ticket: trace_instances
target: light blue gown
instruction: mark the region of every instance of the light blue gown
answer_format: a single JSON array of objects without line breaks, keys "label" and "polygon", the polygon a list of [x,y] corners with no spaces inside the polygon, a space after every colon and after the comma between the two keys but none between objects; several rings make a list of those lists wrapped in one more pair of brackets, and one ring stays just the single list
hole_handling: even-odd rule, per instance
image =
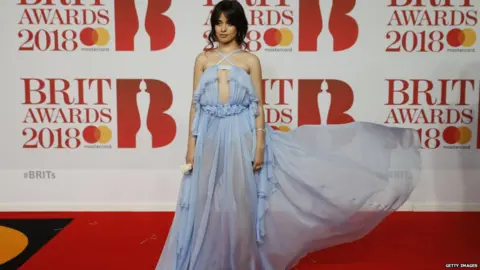
[{"label": "light blue gown", "polygon": [[[174,220],[157,266],[156,270],[270,270],[289,269],[308,253],[361,238],[393,211],[397,210],[408,198],[416,185],[421,164],[416,132],[410,129],[396,128],[363,122],[329,126],[301,126],[289,132],[275,131],[266,124],[264,167],[255,174],[252,167],[255,154],[256,134],[255,120],[258,113],[258,102],[257,93],[249,74],[218,52],[223,58],[218,64],[205,70],[194,93],[195,115],[192,134],[197,137],[193,171],[183,177]],[[225,104],[219,101],[218,69],[228,69],[229,101]],[[402,143],[413,142],[413,147],[401,147]]]}]

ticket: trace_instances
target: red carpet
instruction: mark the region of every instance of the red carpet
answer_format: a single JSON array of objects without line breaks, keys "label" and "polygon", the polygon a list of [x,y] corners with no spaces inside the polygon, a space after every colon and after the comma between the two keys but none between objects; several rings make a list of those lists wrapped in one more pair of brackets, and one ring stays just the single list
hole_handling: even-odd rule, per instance
[{"label": "red carpet", "polygon": [[[0,226],[9,227],[23,232],[29,239],[30,244],[43,241],[41,246],[30,256],[20,254],[17,258],[0,265],[0,269],[18,269],[11,263],[22,264],[19,270],[74,270],[78,269],[101,270],[153,270],[158,259],[174,213],[147,213],[143,212],[131,213],[118,212],[110,213],[76,213],[0,213]],[[389,217],[367,237],[359,241],[311,254],[302,260],[296,270],[370,269],[394,270],[399,269],[444,269],[446,264],[477,264],[477,269],[480,265],[480,213],[454,213],[396,212]],[[55,229],[56,235],[35,242],[42,234],[41,230],[51,233]],[[49,225],[36,225],[36,219],[55,222]],[[2,243],[0,238],[0,252]],[[25,223],[31,226],[26,228]]]}]

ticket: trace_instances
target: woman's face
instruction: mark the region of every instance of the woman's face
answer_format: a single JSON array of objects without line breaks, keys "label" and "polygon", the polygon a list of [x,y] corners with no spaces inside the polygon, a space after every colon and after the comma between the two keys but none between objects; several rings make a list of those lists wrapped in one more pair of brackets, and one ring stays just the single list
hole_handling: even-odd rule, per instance
[{"label": "woman's face", "polygon": [[216,37],[219,43],[223,43],[224,44],[229,43],[236,40],[235,39],[237,34],[237,30],[236,27],[228,23],[227,19],[224,15],[223,13],[222,13],[219,18],[218,22],[215,26]]}]

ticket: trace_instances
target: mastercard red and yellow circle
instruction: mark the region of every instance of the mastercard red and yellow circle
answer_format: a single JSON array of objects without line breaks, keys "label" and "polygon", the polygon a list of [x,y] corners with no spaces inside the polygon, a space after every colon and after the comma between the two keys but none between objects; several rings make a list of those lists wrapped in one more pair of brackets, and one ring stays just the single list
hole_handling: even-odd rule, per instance
[{"label": "mastercard red and yellow circle", "polygon": [[83,29],[80,33],[80,39],[83,44],[87,46],[91,46],[95,45],[100,46],[104,46],[109,43],[110,37],[108,30],[102,27],[94,28],[88,27]]},{"label": "mastercard red and yellow circle", "polygon": [[111,140],[112,136],[112,132],[110,128],[104,125],[98,127],[94,126],[90,125],[92,126],[88,126],[83,130],[82,135],[84,139],[86,142],[91,144],[98,143],[103,144],[107,143]]},{"label": "mastercard red and yellow circle", "polygon": [[476,33],[473,29],[469,28],[461,30],[461,29],[456,28],[451,30],[447,33],[447,42],[450,46],[454,47],[458,47],[462,46],[466,47],[470,47],[474,45],[476,41]]},{"label": "mastercard red and yellow circle", "polygon": [[472,137],[472,132],[469,128],[465,126],[458,127],[452,126],[448,126],[450,127],[445,128],[442,135],[444,141],[449,144],[465,144],[469,143]]},{"label": "mastercard red and yellow circle", "polygon": [[277,127],[276,126],[272,126],[273,129],[281,132],[286,132],[290,131],[290,128],[288,126],[282,125]]},{"label": "mastercard red and yellow circle", "polygon": [[293,34],[291,30],[287,28],[275,29],[277,28],[271,28],[264,32],[264,40],[267,45],[272,47],[276,46],[280,46],[285,47],[291,45],[291,44],[293,40]]}]

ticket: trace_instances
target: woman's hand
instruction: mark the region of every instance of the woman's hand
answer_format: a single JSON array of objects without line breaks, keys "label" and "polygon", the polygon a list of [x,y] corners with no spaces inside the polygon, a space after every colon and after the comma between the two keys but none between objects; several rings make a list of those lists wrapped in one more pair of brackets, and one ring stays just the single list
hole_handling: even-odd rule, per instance
[{"label": "woman's hand", "polygon": [[190,146],[188,146],[188,148],[186,156],[186,164],[191,164],[193,168],[194,160],[194,154],[195,150],[194,147]]},{"label": "woman's hand", "polygon": [[263,166],[264,160],[264,147],[257,147],[256,149],[254,162],[253,165],[253,169],[255,172],[260,170]]}]

